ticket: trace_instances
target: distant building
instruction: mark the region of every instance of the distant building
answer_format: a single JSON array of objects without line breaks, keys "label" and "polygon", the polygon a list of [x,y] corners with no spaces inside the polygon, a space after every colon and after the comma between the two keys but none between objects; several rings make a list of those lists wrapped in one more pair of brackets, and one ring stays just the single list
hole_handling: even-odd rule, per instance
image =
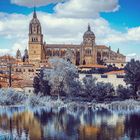
[{"label": "distant building", "polygon": [[127,86],[125,82],[124,81],[125,71],[123,70],[120,70],[116,71],[112,71],[107,73],[101,74],[79,74],[79,79],[81,80],[85,77],[92,77],[96,78],[98,82],[110,83],[114,86],[115,90],[119,85],[123,85],[125,88]]},{"label": "distant building", "polygon": [[[46,44],[43,39],[42,29],[41,26],[40,22],[37,17],[36,11],[34,9],[33,17],[29,25],[29,34],[28,51],[26,49],[26,53],[28,52],[28,57],[26,57],[26,62],[28,58],[29,60],[29,62],[35,64],[37,64],[45,62],[47,63],[48,59],[54,57],[66,58],[70,59],[70,61],[77,65],[81,65],[98,64],[116,64],[119,66],[123,66],[126,60],[126,57],[122,54],[120,53],[119,48],[117,52],[112,51],[111,48],[104,45],[97,45],[95,40],[96,38],[95,34],[92,31],[90,25],[88,25],[88,29],[87,30],[84,34],[82,43],[78,45],[66,44]],[[18,59],[19,59],[21,55],[20,54],[19,50],[18,49],[17,58]]]}]

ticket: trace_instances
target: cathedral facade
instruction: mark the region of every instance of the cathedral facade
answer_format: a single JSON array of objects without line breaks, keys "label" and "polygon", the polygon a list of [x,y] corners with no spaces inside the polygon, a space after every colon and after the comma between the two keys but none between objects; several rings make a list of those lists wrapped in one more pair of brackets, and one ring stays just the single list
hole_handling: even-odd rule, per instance
[{"label": "cathedral facade", "polygon": [[49,58],[56,57],[65,58],[70,59],[70,61],[77,65],[81,65],[102,64],[104,63],[109,64],[121,63],[121,64],[125,63],[126,59],[126,57],[118,51],[116,52],[112,51],[111,48],[104,45],[97,45],[95,41],[96,38],[94,33],[92,31],[90,25],[88,25],[88,29],[87,30],[84,34],[82,43],[78,45],[66,44],[48,44],[44,42],[43,37],[41,25],[37,17],[36,11],[34,9],[33,17],[29,25],[29,33],[28,52],[28,58],[30,63],[40,63],[44,61],[46,61],[46,63]]}]

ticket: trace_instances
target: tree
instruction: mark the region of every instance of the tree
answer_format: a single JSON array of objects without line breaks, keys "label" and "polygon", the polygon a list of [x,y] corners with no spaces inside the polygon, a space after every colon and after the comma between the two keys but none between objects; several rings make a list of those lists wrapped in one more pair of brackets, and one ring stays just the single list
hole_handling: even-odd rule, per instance
[{"label": "tree", "polygon": [[37,94],[40,92],[40,84],[39,86],[40,80],[38,76],[35,76],[33,82],[34,93]]},{"label": "tree", "polygon": [[123,85],[118,85],[117,89],[116,90],[117,96],[121,99],[129,99],[131,96],[132,94],[133,96],[133,92],[132,88],[128,87],[124,87]]},{"label": "tree", "polygon": [[81,81],[78,80],[80,79],[73,81],[71,84],[71,96],[75,97],[78,96],[76,97],[81,96],[83,95],[83,86]]},{"label": "tree", "polygon": [[135,96],[136,95],[137,95],[138,88],[140,85],[140,61],[132,59],[131,61],[126,64],[125,69],[125,74],[126,72],[124,80],[125,81],[127,85],[129,85],[133,88]]},{"label": "tree", "polygon": [[114,94],[114,88],[112,84],[111,83],[97,82],[96,86],[95,93],[96,98],[100,100],[101,99],[103,99],[107,97],[108,96],[113,96]]},{"label": "tree", "polygon": [[98,79],[91,77],[85,77],[83,78],[84,88],[84,92],[87,97],[88,95],[88,98],[92,97],[94,95],[96,86],[96,80]]},{"label": "tree", "polygon": [[75,82],[77,78],[78,80],[78,71],[75,65],[70,62],[60,58],[52,58],[54,59],[50,59],[49,62],[52,68],[50,71],[45,71],[45,76],[44,78],[49,81],[50,84],[52,88],[51,92],[57,94],[59,96],[62,92],[66,92],[65,93],[70,95],[72,89],[73,83],[74,82]]},{"label": "tree", "polygon": [[50,95],[50,90],[51,88],[48,81],[44,79],[44,71],[42,68],[39,75],[38,73],[38,76],[35,77],[33,81],[34,92],[37,94],[39,94],[39,92],[43,94],[44,95]]}]

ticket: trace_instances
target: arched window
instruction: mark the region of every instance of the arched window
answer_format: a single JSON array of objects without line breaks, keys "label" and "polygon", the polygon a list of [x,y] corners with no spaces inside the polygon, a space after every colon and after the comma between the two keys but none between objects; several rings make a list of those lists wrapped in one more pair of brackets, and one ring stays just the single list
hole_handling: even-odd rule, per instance
[{"label": "arched window", "polygon": [[90,49],[86,49],[85,52],[85,54],[89,56],[90,55],[92,55],[92,50]]}]

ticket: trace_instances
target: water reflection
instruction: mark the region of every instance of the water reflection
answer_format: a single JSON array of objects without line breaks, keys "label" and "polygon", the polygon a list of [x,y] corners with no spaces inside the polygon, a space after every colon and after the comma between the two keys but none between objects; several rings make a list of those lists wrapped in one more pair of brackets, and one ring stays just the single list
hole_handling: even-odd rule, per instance
[{"label": "water reflection", "polygon": [[115,113],[104,109],[98,110],[93,110],[92,108],[76,107],[71,108],[51,109],[42,109],[35,111],[28,109],[22,108],[0,109],[0,130],[11,134],[10,137],[15,137],[18,139],[24,140],[28,139],[33,140],[111,140],[136,139],[140,139],[140,126],[139,124],[140,120],[140,116],[138,113],[126,114],[128,115]]}]

